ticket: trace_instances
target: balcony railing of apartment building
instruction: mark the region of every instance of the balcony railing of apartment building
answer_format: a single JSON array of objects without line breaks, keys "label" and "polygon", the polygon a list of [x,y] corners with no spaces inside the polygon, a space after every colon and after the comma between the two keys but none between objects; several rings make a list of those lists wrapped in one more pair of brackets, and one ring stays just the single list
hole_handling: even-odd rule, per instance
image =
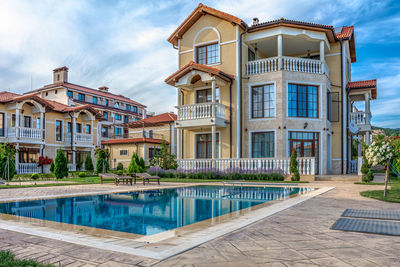
[{"label": "balcony railing of apartment building", "polygon": [[219,103],[202,103],[198,104],[193,104],[189,105],[177,106],[178,112],[178,120],[191,120],[196,119],[213,118],[215,117],[223,119],[225,118],[225,106]]},{"label": "balcony railing of apartment building", "polygon": [[8,137],[15,137],[31,139],[42,139],[42,135],[43,131],[42,129],[33,128],[21,127],[12,127],[8,129]]},{"label": "balcony railing of apartment building", "polygon": [[368,124],[369,124],[371,115],[370,113],[366,114],[368,113],[361,111],[357,111],[353,112],[350,112],[350,122],[352,122],[359,125]]},{"label": "balcony railing of apartment building", "polygon": [[[78,143],[92,143],[93,139],[91,134],[77,133],[75,135],[75,141]],[[68,144],[70,144],[71,140],[71,133],[66,133],[65,139],[65,143]]]},{"label": "balcony railing of apartment building", "polygon": [[328,65],[324,62],[320,60],[310,59],[295,57],[291,57],[284,56],[280,57],[274,57],[266,58],[250,61],[246,65],[246,71],[247,75],[252,75],[270,72],[274,72],[280,70],[290,71],[295,72],[302,72],[316,74],[326,74],[329,78],[329,69]]},{"label": "balcony railing of apartment building", "polygon": [[[215,168],[221,171],[238,168],[239,169],[253,171],[281,171],[284,175],[290,174],[290,159],[288,158],[281,159],[261,158],[239,158],[237,159],[186,159],[178,160],[179,168],[186,170],[206,169],[211,168]],[[298,165],[299,171],[301,175],[315,175],[315,158],[298,158]]]}]

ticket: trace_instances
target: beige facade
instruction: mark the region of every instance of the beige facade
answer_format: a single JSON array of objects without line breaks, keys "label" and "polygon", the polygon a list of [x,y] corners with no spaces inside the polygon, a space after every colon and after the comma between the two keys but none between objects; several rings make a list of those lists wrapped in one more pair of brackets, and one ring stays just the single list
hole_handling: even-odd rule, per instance
[{"label": "beige facade", "polygon": [[[376,98],[376,81],[351,82],[351,63],[356,61],[355,53],[354,30],[353,26],[336,29],[330,26],[282,19],[261,24],[256,19],[250,27],[238,18],[200,4],[167,40],[178,48],[178,71],[166,79],[167,83],[177,88],[178,98],[177,102],[178,116],[176,123],[178,130],[177,155],[183,166],[197,167],[211,166],[246,167],[255,168],[260,158],[275,160],[275,165],[281,167],[287,163],[292,149],[297,149],[300,157],[312,158],[316,174],[341,173],[349,172],[354,161],[351,157],[351,141],[355,136],[366,135],[371,131],[369,101]],[[357,111],[355,104],[358,100],[365,103],[365,111]]]}]

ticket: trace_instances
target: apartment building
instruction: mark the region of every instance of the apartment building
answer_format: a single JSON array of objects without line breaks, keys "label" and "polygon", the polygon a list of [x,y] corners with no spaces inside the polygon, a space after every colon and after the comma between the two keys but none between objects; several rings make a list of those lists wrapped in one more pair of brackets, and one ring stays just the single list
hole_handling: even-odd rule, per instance
[{"label": "apartment building", "polygon": [[24,94],[35,94],[46,100],[53,100],[68,106],[73,107],[88,105],[100,112],[105,119],[98,124],[97,138],[98,142],[97,145],[100,145],[102,140],[127,137],[128,133],[128,128],[124,128],[116,125],[135,121],[146,118],[146,106],[122,95],[117,95],[110,92],[108,87],[104,86],[94,89],[68,82],[68,68],[64,66],[53,70],[53,83],[32,91],[28,92]]},{"label": "apartment building", "polygon": [[72,171],[76,169],[77,163],[83,163],[88,153],[94,158],[94,149],[97,143],[97,130],[98,122],[103,121],[103,116],[95,109],[89,105],[84,105],[72,107],[53,100],[48,100],[34,94],[29,94],[21,95],[5,91],[0,92],[0,142],[14,145],[16,149],[15,165],[17,173],[32,173],[49,172],[49,166],[42,167],[38,167],[38,160],[40,156],[46,156],[54,160],[55,158],[57,149],[60,148],[66,153],[68,161],[68,168]]},{"label": "apartment building", "polygon": [[164,113],[157,115],[133,122],[125,123],[119,126],[125,128],[129,128],[129,135],[127,138],[108,140],[102,141],[102,145],[109,149],[110,152],[111,168],[116,168],[119,162],[123,163],[124,168],[128,167],[133,154],[136,153],[145,160],[146,164],[149,164],[151,159],[159,152],[161,144],[164,142],[169,145],[170,152],[176,155],[176,132],[175,123],[177,116],[173,113]]},{"label": "apartment building", "polygon": [[[177,130],[177,157],[181,168],[187,169],[213,167],[222,169],[236,167],[251,169],[266,168],[279,168],[288,174],[290,153],[295,148],[299,157],[300,171],[303,175],[357,172],[357,161],[351,159],[351,144],[353,139],[364,136],[370,141],[371,123],[370,100],[377,99],[377,80],[351,81],[351,63],[356,62],[356,52],[355,31],[353,26],[337,27],[281,18],[273,21],[260,22],[256,17],[250,26],[239,18],[204,5],[199,4],[194,10],[171,35],[168,40],[177,51],[178,57],[177,71],[165,79],[166,83],[177,88],[177,104],[178,116],[175,126]],[[362,104],[364,111],[355,110]]]}]

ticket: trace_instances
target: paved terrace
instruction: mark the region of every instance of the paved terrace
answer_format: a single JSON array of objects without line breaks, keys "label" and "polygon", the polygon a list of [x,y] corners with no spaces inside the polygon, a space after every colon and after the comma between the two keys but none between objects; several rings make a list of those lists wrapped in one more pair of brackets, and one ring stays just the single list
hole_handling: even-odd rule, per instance
[{"label": "paved terrace", "polygon": [[[218,266],[400,266],[400,259],[398,255],[400,248],[400,237],[335,231],[329,229],[346,208],[373,209],[400,209],[400,205],[395,203],[387,203],[361,197],[359,191],[378,189],[383,186],[354,185],[348,182],[315,182],[308,185],[323,186],[335,186],[335,189],[253,224],[209,242],[176,256],[161,262],[151,259],[107,251],[0,229],[0,249],[10,250],[20,258],[32,258],[39,261],[64,266],[203,266],[207,265]],[[100,191],[104,192],[115,191],[116,187],[111,185],[84,185],[74,186],[43,188],[7,189],[0,190],[0,200],[8,198],[77,193]],[[118,190],[127,189],[120,186]]]}]

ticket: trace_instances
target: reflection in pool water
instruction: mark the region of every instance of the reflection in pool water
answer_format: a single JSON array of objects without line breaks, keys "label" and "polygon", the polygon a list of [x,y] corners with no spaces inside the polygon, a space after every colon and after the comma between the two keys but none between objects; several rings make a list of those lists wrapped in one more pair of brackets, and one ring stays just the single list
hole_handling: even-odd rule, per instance
[{"label": "reflection in pool water", "polygon": [[283,200],[295,194],[301,194],[311,189],[305,188],[295,188],[283,187],[277,188],[217,186],[194,186],[190,187],[150,190],[124,193],[86,196],[6,203],[0,203],[0,213],[8,214],[32,218],[110,230],[143,235],[150,235],[173,229],[198,222],[274,200]]}]

